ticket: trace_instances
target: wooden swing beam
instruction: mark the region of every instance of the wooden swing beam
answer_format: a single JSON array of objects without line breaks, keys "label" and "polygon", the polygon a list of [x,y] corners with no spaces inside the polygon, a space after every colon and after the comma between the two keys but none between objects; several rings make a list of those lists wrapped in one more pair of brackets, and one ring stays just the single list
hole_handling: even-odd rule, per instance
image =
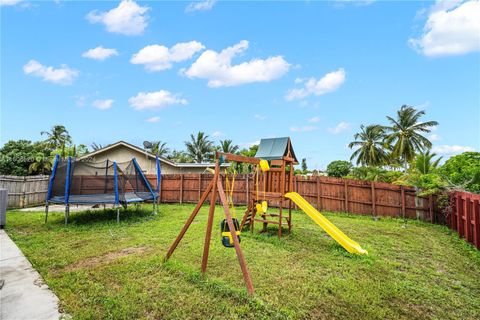
[{"label": "wooden swing beam", "polygon": [[[251,158],[232,154],[217,152],[216,157],[215,173],[213,178],[202,195],[199,201],[178,235],[166,254],[165,261],[169,259],[175,250],[192,223],[210,193],[210,207],[206,230],[201,268],[201,274],[205,274],[207,267],[215,209],[216,196],[218,191],[219,196],[226,218],[230,230],[235,230],[235,228],[220,177],[220,156],[226,161],[246,162],[244,163],[258,164],[260,160],[255,158]],[[243,253],[241,249],[239,240],[236,232],[231,232],[234,246],[238,260],[249,295],[254,295],[254,289],[250,274]]]}]

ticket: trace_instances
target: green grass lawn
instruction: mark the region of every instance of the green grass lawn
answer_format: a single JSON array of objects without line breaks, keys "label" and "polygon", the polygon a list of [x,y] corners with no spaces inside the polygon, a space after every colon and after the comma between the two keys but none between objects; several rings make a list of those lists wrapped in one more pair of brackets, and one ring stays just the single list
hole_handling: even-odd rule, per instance
[{"label": "green grass lawn", "polygon": [[369,252],[368,256],[349,255],[303,213],[293,212],[293,233],[278,240],[275,228],[264,234],[259,233],[260,225],[256,225],[256,233],[243,232],[241,243],[256,291],[252,298],[247,295],[234,249],[228,249],[221,246],[219,224],[223,216],[222,208],[217,208],[209,263],[206,278],[199,273],[208,207],[204,207],[170,260],[164,264],[163,258],[194,205],[161,205],[159,215],[151,216],[151,206],[145,206],[139,211],[123,212],[120,225],[115,222],[115,211],[72,213],[70,225],[64,226],[62,213],[51,213],[48,224],[43,224],[43,212],[28,213],[9,211],[6,231],[23,251],[61,301],[60,309],[78,319],[136,319],[231,318],[318,319],[436,319],[480,319],[480,253],[445,227],[412,221],[404,228],[401,220],[387,218],[374,221],[370,218],[345,214],[325,214],[332,222]]}]

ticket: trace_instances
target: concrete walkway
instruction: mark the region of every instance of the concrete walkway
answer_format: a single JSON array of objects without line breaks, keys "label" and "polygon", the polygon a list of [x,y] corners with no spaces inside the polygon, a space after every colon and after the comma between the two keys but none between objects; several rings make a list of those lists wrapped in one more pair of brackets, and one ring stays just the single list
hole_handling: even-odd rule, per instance
[{"label": "concrete walkway", "polygon": [[59,301],[56,295],[50,290],[36,270],[32,266],[12,240],[9,237],[4,230],[0,230],[0,279],[5,281],[3,286],[0,290],[0,319],[5,320],[29,320],[36,319],[40,320],[53,319],[59,319],[61,315],[58,310],[58,305]]}]

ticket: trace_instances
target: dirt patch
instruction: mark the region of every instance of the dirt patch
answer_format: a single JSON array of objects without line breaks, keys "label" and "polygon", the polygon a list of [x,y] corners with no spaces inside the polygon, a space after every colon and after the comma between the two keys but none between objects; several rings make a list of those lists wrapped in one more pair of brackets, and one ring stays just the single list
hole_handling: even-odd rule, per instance
[{"label": "dirt patch", "polygon": [[91,257],[69,265],[63,270],[68,271],[74,271],[79,269],[90,268],[94,268],[101,265],[105,265],[110,263],[120,258],[134,254],[142,254],[152,249],[148,247],[129,247],[118,251],[112,252],[107,253],[101,256]]}]

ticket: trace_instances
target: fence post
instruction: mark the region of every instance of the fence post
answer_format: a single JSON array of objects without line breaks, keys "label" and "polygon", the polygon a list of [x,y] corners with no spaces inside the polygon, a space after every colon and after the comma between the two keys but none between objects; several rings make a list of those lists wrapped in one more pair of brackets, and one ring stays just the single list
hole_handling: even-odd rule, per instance
[{"label": "fence post", "polygon": [[405,193],[404,186],[401,186],[401,205],[402,215],[404,219],[406,218],[406,214],[405,197]]},{"label": "fence post", "polygon": [[249,199],[250,201],[249,196],[249,174],[247,174],[249,173],[245,174],[246,192],[246,204],[248,207],[249,203]]},{"label": "fence post", "polygon": [[462,236],[461,231],[461,211],[463,210],[463,206],[461,205],[461,201],[462,201],[460,193],[457,192],[455,196],[456,196],[456,229],[458,232],[460,236]]},{"label": "fence post", "polygon": [[430,222],[433,223],[434,223],[433,205],[433,195],[429,195],[429,206]]},{"label": "fence post", "polygon": [[183,202],[183,185],[184,175],[183,172],[180,176],[180,197],[179,201],[181,205]]},{"label": "fence post", "polygon": [[201,197],[201,191],[202,179],[202,175],[200,172],[198,182],[198,199],[202,198]]},{"label": "fence post", "polygon": [[160,175],[160,183],[159,194],[160,192],[159,196],[159,200],[160,204],[162,202],[163,190],[163,184],[164,180]]},{"label": "fence post", "polygon": [[370,182],[371,186],[371,190],[372,208],[372,215],[375,216],[376,216],[376,201],[375,186],[375,182],[373,181]]},{"label": "fence post", "polygon": [[475,200],[473,201],[472,214],[472,218],[474,222],[473,237],[474,244],[480,251],[480,200]]},{"label": "fence post", "polygon": [[27,179],[25,175],[22,179],[23,181],[21,190],[21,196],[20,207],[23,208],[26,206],[26,183]]},{"label": "fence post", "polygon": [[316,180],[317,202],[317,208],[320,212],[321,210],[321,204],[320,200],[321,202],[320,193],[320,183],[319,178],[317,175]]},{"label": "fence post", "polygon": [[345,212],[348,212],[348,184],[347,180],[344,180],[344,192],[345,208]]},{"label": "fence post", "polygon": [[465,196],[463,199],[463,212],[462,219],[465,221],[463,222],[464,236],[466,241],[469,241],[469,224],[470,224],[468,212],[468,205],[470,201],[470,199],[469,198]]}]

